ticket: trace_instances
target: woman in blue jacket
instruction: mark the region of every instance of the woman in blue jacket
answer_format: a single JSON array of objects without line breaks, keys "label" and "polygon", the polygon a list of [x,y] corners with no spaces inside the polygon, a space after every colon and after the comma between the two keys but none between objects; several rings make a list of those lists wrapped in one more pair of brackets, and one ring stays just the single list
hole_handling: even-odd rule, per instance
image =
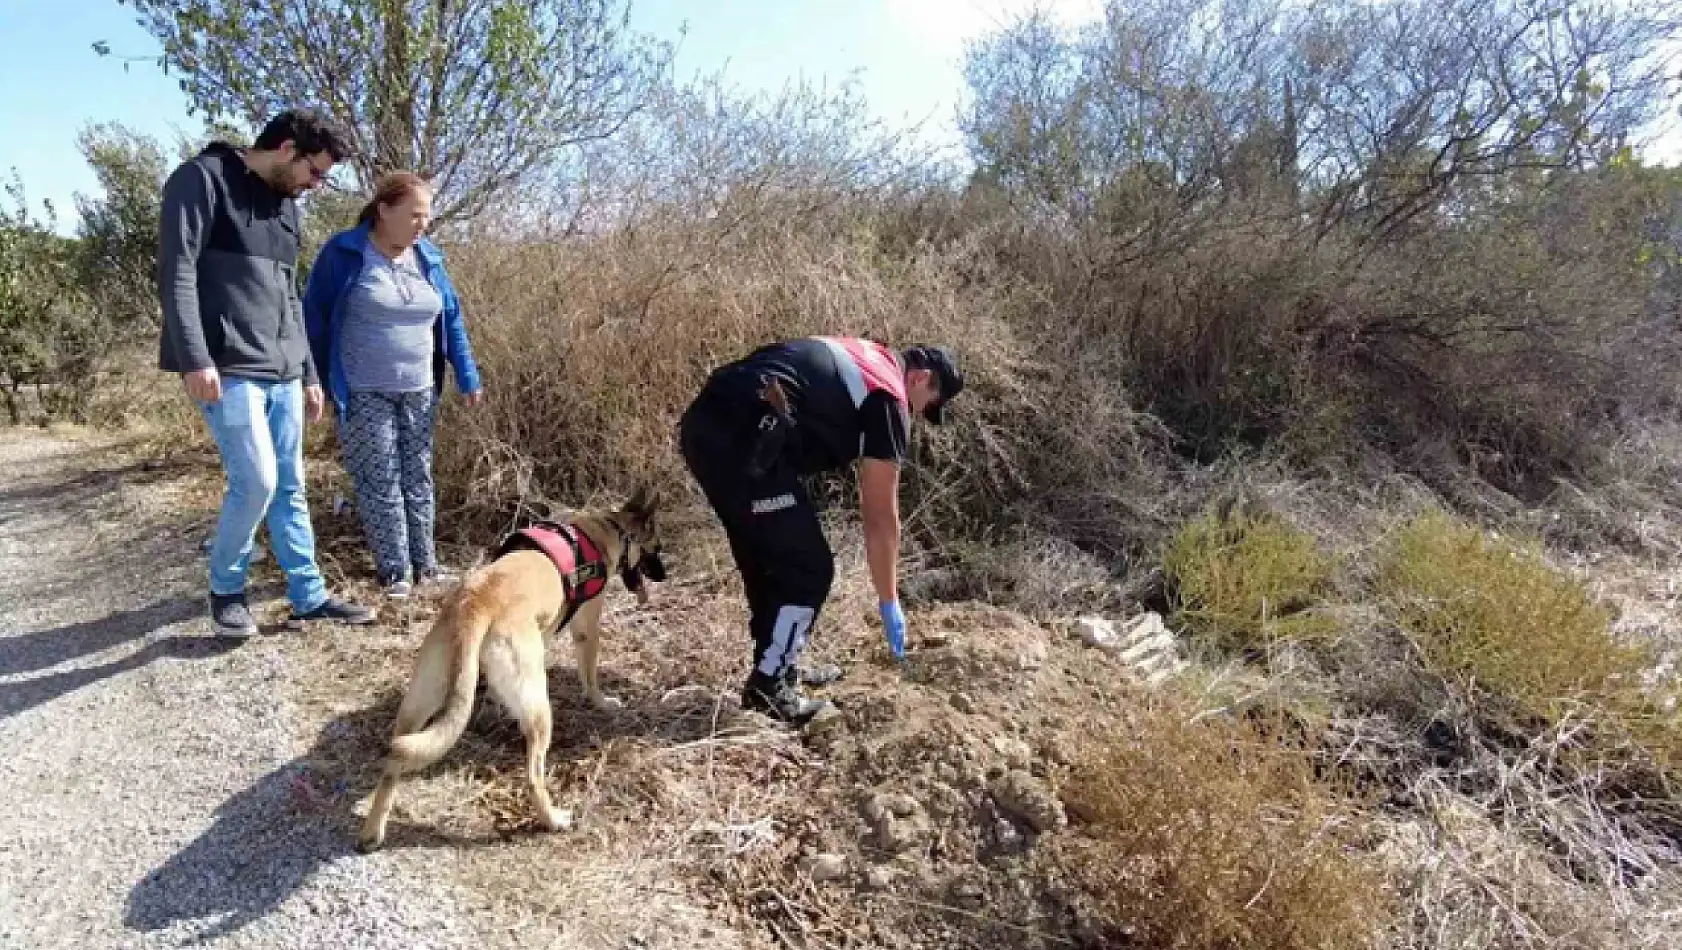
[{"label": "woman in blue jacket", "polygon": [[409,596],[414,584],[447,580],[438,563],[434,544],[435,496],[432,469],[433,428],[447,363],[453,369],[457,386],[472,406],[480,403],[483,391],[464,325],[459,301],[446,272],[442,252],[423,236],[430,221],[432,192],[425,178],[401,171],[383,177],[355,227],[334,235],[317,255],[302,303],[315,366],[335,409],[342,462],[353,479],[359,515],[382,587],[394,599]]}]

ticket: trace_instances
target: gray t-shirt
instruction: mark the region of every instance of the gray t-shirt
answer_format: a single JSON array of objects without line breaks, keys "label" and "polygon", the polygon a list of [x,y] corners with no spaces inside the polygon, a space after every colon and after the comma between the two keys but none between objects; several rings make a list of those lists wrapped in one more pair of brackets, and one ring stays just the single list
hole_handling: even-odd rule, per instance
[{"label": "gray t-shirt", "polygon": [[394,393],[412,392],[431,389],[435,324],[442,311],[443,299],[422,274],[412,247],[393,261],[369,244],[363,248],[363,267],[346,300],[344,322],[339,348],[349,390]]}]

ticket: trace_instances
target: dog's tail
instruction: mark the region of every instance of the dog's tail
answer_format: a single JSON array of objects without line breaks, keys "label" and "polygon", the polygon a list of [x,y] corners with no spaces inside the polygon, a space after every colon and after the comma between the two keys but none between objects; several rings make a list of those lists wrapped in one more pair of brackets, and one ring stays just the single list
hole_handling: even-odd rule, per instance
[{"label": "dog's tail", "polygon": [[480,649],[490,625],[492,615],[490,611],[468,609],[471,599],[465,599],[450,608],[456,616],[447,620],[456,626],[449,667],[453,672],[442,711],[421,731],[393,737],[391,761],[402,772],[419,771],[441,758],[462,735],[471,716],[479,677]]}]

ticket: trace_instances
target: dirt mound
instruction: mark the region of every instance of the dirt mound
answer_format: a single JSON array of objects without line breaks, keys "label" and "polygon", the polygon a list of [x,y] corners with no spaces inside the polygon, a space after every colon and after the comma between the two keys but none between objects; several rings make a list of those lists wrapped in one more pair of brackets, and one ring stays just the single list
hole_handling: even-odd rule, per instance
[{"label": "dirt mound", "polygon": [[781,818],[792,833],[758,860],[746,893],[761,895],[750,907],[773,927],[832,941],[867,937],[874,946],[1066,946],[1080,926],[1034,860],[1037,841],[1066,828],[1070,820],[1056,791],[1074,758],[1071,735],[1123,716],[1131,671],[1121,660],[1006,611],[978,605],[956,605],[918,614],[919,639],[899,666],[882,655],[850,664],[847,678],[826,692],[842,714],[812,728],[807,739],[819,772]]}]

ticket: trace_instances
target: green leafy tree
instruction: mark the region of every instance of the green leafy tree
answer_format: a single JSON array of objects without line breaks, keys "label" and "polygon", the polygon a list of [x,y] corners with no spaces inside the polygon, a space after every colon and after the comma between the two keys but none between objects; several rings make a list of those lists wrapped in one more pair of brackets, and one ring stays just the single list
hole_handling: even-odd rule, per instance
[{"label": "green leafy tree", "polygon": [[23,422],[21,389],[28,383],[41,390],[57,363],[57,331],[67,312],[76,307],[75,243],[56,234],[54,210],[48,205],[45,221],[32,215],[23,186],[16,174],[4,188],[5,201],[0,206],[0,393],[12,424]]},{"label": "green leafy tree", "polygon": [[156,289],[156,273],[162,185],[168,170],[165,154],[157,142],[117,124],[89,126],[78,136],[78,147],[100,182],[100,196],[77,195],[80,277],[88,299],[102,324],[119,334],[156,325],[159,311]]},{"label": "green leafy tree", "polygon": [[[641,108],[651,88],[665,78],[671,48],[630,32],[624,0],[120,0],[136,10],[139,22],[163,44],[162,67],[179,79],[193,109],[211,122],[242,121],[254,127],[288,106],[305,103],[325,109],[350,130],[357,155],[351,162],[365,191],[382,171],[402,168],[434,176],[440,190],[434,208],[441,222],[472,217],[516,187],[572,155],[579,147],[611,136]],[[95,51],[110,55],[109,45],[100,42]]]}]

